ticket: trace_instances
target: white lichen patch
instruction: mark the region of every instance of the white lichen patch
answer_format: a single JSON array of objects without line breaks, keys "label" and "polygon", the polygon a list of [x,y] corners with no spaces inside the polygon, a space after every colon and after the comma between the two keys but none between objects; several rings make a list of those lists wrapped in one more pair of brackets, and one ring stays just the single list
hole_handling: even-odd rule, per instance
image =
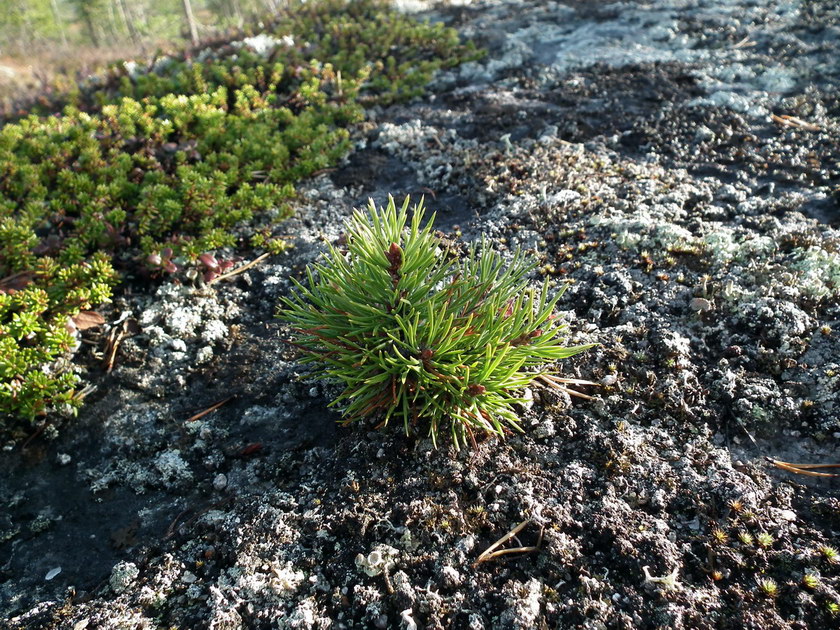
[{"label": "white lichen patch", "polygon": [[158,290],[154,300],[140,315],[138,321],[141,327],[158,344],[171,344],[171,339],[179,339],[189,341],[199,337],[207,343],[212,343],[225,338],[227,334],[227,326],[224,321],[239,317],[240,308],[234,303],[221,303],[218,293],[205,289],[199,289],[170,283],[162,285]]},{"label": "white lichen patch", "polygon": [[159,472],[162,483],[167,487],[172,487],[191,482],[193,479],[193,474],[188,463],[184,459],[179,450],[175,449],[162,452],[155,461],[155,468]]},{"label": "white lichen patch", "polygon": [[509,608],[502,613],[500,620],[505,627],[523,630],[537,627],[541,605],[543,585],[538,579],[532,578],[520,588],[517,597],[508,599]]},{"label": "white lichen patch", "polygon": [[666,252],[672,250],[687,250],[696,247],[698,242],[694,235],[688,230],[671,222],[664,216],[656,214],[646,207],[638,207],[631,216],[622,213],[610,212],[595,215],[588,221],[592,226],[603,228],[612,232],[616,243],[623,247],[637,251],[650,250],[657,252]]},{"label": "white lichen patch", "polygon": [[390,572],[396,565],[394,561],[398,556],[399,551],[393,547],[385,544],[376,545],[367,555],[361,553],[356,556],[355,564],[358,569],[371,577],[379,575],[385,571]]},{"label": "white lichen patch", "polygon": [[729,226],[721,224],[715,224],[713,228],[702,237],[702,245],[716,265],[725,265],[733,262],[742,263],[758,260],[765,261],[774,254],[778,246],[772,237],[741,233]]},{"label": "white lichen patch", "polygon": [[819,246],[813,246],[806,248],[798,248],[794,250],[793,255],[794,261],[791,268],[799,273],[798,282],[802,291],[813,297],[837,296],[840,291],[840,255],[836,252],[831,252]]},{"label": "white lichen patch", "polygon": [[121,562],[113,567],[111,575],[109,579],[109,584],[112,590],[117,594],[121,594],[131,587],[139,575],[139,569],[134,563],[128,562]]},{"label": "white lichen patch", "polygon": [[261,33],[254,36],[245,38],[239,42],[234,42],[233,45],[239,47],[246,46],[250,48],[259,55],[267,56],[278,46],[294,47],[295,43],[294,38],[289,35],[278,38],[266,33]]},{"label": "white lichen patch", "polygon": [[410,164],[415,169],[418,180],[437,190],[445,189],[453,183],[463,169],[467,151],[477,145],[475,141],[462,139],[455,130],[442,130],[425,124],[419,120],[413,120],[399,125],[386,122],[381,125],[379,135],[373,145]]},{"label": "white lichen patch", "polygon": [[306,575],[301,571],[295,570],[290,563],[280,561],[262,562],[257,558],[241,556],[237,565],[238,569],[229,575],[234,579],[234,587],[239,596],[248,599],[273,599],[279,601],[285,600],[292,596],[304,581]]}]

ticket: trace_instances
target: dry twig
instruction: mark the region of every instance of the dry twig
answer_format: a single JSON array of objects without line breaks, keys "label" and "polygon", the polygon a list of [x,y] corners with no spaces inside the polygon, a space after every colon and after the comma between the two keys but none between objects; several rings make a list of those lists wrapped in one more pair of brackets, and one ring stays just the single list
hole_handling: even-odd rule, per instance
[{"label": "dry twig", "polygon": [[741,40],[732,46],[733,49],[737,49],[744,48],[753,47],[757,45],[755,41],[750,40],[749,34]]},{"label": "dry twig", "polygon": [[822,131],[820,126],[803,120],[799,118],[787,115],[781,115],[781,116],[773,114],[771,118],[773,121],[783,126],[799,128],[810,131]]},{"label": "dry twig", "polygon": [[515,553],[530,553],[539,549],[541,545],[543,534],[543,526],[540,527],[537,543],[532,546],[522,546],[511,548],[497,550],[499,546],[513,538],[532,521],[526,520],[518,525],[485,550],[472,565],[474,567],[481,563],[503,555]]},{"label": "dry twig", "polygon": [[114,366],[117,352],[119,347],[123,340],[139,333],[140,328],[136,321],[129,317],[129,312],[124,312],[118,320],[110,324],[105,345],[104,354],[106,357],[103,362],[106,368],[106,373],[110,373]]}]

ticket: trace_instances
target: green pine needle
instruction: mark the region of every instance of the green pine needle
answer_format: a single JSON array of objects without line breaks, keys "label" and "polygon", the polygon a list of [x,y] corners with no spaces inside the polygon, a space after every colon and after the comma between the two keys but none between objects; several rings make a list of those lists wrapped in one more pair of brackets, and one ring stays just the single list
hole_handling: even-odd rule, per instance
[{"label": "green pine needle", "polygon": [[544,373],[535,368],[585,351],[591,345],[567,347],[561,344],[565,328],[551,316],[561,293],[549,299],[547,281],[537,290],[525,279],[535,266],[518,250],[509,265],[483,241],[461,260],[449,256],[432,230],[433,216],[424,226],[422,200],[408,220],[408,196],[399,211],[391,197],[386,208],[377,209],[372,200],[366,213],[357,210],[347,225],[347,254],[331,246],[325,261],[308,268],[306,285],[294,281],[298,291],[285,299],[278,316],[291,323],[297,335],[292,343],[306,353],[304,361],[320,364],[317,374],[340,380],[346,388],[330,406],[341,406],[347,423],[366,417],[382,417],[382,427],[394,418],[402,423],[407,434],[424,426],[436,446],[439,431],[448,426],[456,449],[477,433],[503,436],[508,429],[521,430],[513,405],[521,400],[513,395]]}]

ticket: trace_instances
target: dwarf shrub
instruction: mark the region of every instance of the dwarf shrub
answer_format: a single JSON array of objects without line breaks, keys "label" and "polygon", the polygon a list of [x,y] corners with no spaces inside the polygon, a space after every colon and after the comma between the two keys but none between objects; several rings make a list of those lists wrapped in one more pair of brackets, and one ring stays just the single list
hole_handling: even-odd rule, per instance
[{"label": "dwarf shrub", "polygon": [[292,324],[297,336],[292,343],[304,351],[304,361],[318,363],[318,374],[340,381],[346,389],[330,404],[342,406],[347,423],[368,416],[381,416],[382,427],[395,417],[407,431],[426,429],[436,445],[440,430],[447,426],[456,448],[476,433],[504,435],[506,428],[521,430],[513,405],[521,400],[514,395],[543,373],[538,367],[576,354],[592,346],[566,347],[561,343],[565,327],[553,318],[553,309],[562,292],[550,299],[547,280],[539,290],[529,286],[527,276],[536,267],[518,251],[508,264],[484,242],[472,246],[463,260],[451,255],[432,232],[433,217],[424,226],[422,202],[415,207],[408,226],[408,197],[398,211],[392,197],[385,209],[377,209],[372,200],[367,213],[356,211],[347,225],[347,252],[331,247],[324,261],[307,270],[306,286],[294,281],[298,291],[284,301],[279,316]]},{"label": "dwarf shrub", "polygon": [[288,216],[288,203],[298,180],[335,163],[350,149],[348,126],[364,118],[360,97],[384,103],[414,96],[435,69],[474,57],[475,49],[460,44],[454,30],[417,22],[374,0],[354,2],[327,0],[298,4],[278,17],[272,27],[277,36],[269,50],[260,52],[246,41],[221,44],[201,63],[192,63],[185,55],[149,73],[130,76],[124,66],[115,67],[96,89],[90,85],[54,102],[69,103],[60,115],[30,116],[0,127],[0,425],[5,415],[29,419],[80,400],[73,390],[76,379],[67,360],[76,342],[66,329],[74,315],[107,301],[117,280],[125,273],[158,276],[175,272],[220,248],[258,245],[275,252],[282,249],[270,225]]},{"label": "dwarf shrub", "polygon": [[[66,360],[77,342],[72,333],[70,318],[82,310],[107,300],[116,278],[109,260],[105,255],[97,254],[88,262],[62,266],[47,258],[40,259],[28,270],[6,277],[0,284],[0,415],[12,414],[26,418],[42,415],[50,408],[76,408],[81,401],[73,389],[77,380]],[[10,247],[0,223],[0,250],[9,251]]]},{"label": "dwarf shrub", "polygon": [[[69,104],[89,112],[127,96],[139,100],[149,97],[157,98],[170,94],[203,94],[225,86],[232,98],[236,90],[251,87],[263,94],[292,94],[307,78],[307,71],[313,59],[343,77],[332,89],[352,98],[359,94],[364,100],[387,104],[420,95],[436,69],[452,67],[483,55],[472,42],[460,43],[457,31],[439,24],[421,23],[393,9],[384,0],[319,0],[315,2],[298,0],[265,21],[259,32],[261,37],[269,36],[275,40],[266,50],[257,50],[271,41],[263,39],[259,46],[247,39],[240,42],[221,41],[210,44],[197,63],[187,53],[161,58],[145,72],[138,73],[122,63],[115,64],[92,85],[52,95],[44,104],[32,103],[32,113],[48,114]],[[247,28],[243,35],[255,34]],[[352,84],[362,78],[357,88]]]}]

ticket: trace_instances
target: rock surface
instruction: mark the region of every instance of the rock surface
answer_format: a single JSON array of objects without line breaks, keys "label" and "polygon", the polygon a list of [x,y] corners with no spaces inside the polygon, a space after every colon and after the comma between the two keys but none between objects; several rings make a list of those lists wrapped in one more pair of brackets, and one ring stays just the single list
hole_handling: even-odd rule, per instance
[{"label": "rock surface", "polygon": [[[153,295],[129,293],[116,300],[110,321],[135,321],[141,333],[124,340],[113,371],[102,378],[76,423],[56,437],[7,450],[0,461],[0,609],[10,628],[570,628],[830,628],[840,623],[840,560],[825,547],[840,543],[840,495],[836,479],[793,475],[764,461],[839,462],[840,414],[840,12],[830,0],[780,3],[761,0],[654,0],[644,3],[522,1],[461,3],[428,12],[488,48],[487,58],[438,76],[426,100],[374,111],[356,133],[356,149],[339,169],[303,183],[296,216],[287,225],[297,247],[225,282],[204,288],[165,284]],[[336,386],[307,378],[272,313],[294,276],[341,235],[343,220],[370,196],[381,203],[387,194],[425,196],[447,238],[473,241],[485,233],[501,252],[522,246],[540,260],[540,273],[569,288],[560,303],[576,342],[601,345],[563,365],[564,375],[601,382],[584,401],[539,388],[522,416],[526,433],[457,454],[373,425],[339,429],[328,405]],[[522,524],[501,555],[481,553]]]}]

